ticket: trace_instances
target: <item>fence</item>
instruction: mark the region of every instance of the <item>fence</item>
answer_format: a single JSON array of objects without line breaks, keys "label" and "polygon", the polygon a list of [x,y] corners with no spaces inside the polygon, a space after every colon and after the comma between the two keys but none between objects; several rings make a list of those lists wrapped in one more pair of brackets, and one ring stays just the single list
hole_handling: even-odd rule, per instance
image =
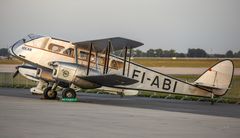
[{"label": "fence", "polygon": [[17,75],[14,79],[13,77],[13,73],[0,73],[0,87],[8,87],[23,88],[30,88],[34,86],[36,86],[36,82],[29,80],[25,78],[20,75]]}]

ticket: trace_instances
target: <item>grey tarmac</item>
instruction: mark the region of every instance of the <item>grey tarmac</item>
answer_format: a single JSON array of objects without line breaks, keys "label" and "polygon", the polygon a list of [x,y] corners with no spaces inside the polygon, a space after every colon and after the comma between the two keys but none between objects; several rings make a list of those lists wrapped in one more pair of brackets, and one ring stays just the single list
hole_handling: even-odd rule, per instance
[{"label": "grey tarmac", "polygon": [[86,93],[78,93],[79,102],[75,102],[69,103],[56,100],[40,100],[41,96],[31,95],[28,89],[0,88],[0,137],[5,138],[27,138],[32,137],[36,138],[40,137],[63,138],[69,137],[88,138],[108,138],[112,137],[117,138],[154,138],[159,137],[170,138],[174,137],[195,138],[209,137],[214,138],[238,138],[240,135],[240,105],[224,104],[218,103],[212,106],[209,102],[199,102],[159,99],[138,97],[134,96],[121,98],[117,95],[94,94]]}]

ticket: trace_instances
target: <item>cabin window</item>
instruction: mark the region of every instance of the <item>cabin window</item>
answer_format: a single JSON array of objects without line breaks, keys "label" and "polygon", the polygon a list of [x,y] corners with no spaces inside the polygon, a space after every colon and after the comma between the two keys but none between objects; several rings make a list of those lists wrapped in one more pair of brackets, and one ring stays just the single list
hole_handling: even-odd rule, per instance
[{"label": "cabin window", "polygon": [[117,62],[114,60],[113,60],[110,65],[112,68],[116,68],[117,70],[118,67]]},{"label": "cabin window", "polygon": [[[89,56],[89,53],[84,51],[80,51],[80,52],[79,56],[81,60],[82,59],[88,60]],[[95,61],[95,58],[93,54],[91,54],[91,61]]]},{"label": "cabin window", "polygon": [[103,57],[98,57],[98,60],[99,64],[103,65],[105,60],[105,58]]},{"label": "cabin window", "polygon": [[80,53],[79,57],[82,59],[87,59],[87,58],[89,54],[89,53],[82,51],[80,51]]},{"label": "cabin window", "polygon": [[123,62],[114,60],[113,59],[110,65],[112,68],[118,69],[123,68]]},{"label": "cabin window", "polygon": [[48,47],[48,51],[49,50],[53,52],[59,53],[60,52],[64,49],[64,47],[59,45],[54,44],[50,44]]},{"label": "cabin window", "polygon": [[67,49],[62,53],[64,54],[68,56],[69,56],[73,57],[74,53],[74,49],[73,48],[69,48]]}]

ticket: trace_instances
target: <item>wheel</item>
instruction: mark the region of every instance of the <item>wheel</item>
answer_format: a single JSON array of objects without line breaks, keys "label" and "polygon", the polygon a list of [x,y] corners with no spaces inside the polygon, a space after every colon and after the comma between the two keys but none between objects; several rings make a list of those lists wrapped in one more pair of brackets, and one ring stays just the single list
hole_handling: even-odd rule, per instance
[{"label": "wheel", "polygon": [[122,98],[124,97],[124,93],[122,92],[119,93],[121,99]]},{"label": "wheel", "polygon": [[52,91],[52,87],[47,87],[44,91],[44,98],[47,99],[56,99],[57,95],[57,92],[53,90]]},{"label": "wheel", "polygon": [[71,88],[67,88],[63,90],[62,94],[62,98],[76,98],[76,94],[75,90],[74,90]]}]

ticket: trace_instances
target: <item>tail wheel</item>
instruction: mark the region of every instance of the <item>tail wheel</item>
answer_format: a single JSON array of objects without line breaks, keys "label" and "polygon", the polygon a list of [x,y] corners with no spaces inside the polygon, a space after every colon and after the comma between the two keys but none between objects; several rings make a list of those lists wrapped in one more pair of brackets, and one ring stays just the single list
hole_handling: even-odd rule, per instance
[{"label": "tail wheel", "polygon": [[67,88],[63,90],[62,94],[62,98],[76,98],[76,93],[74,89],[70,88]]},{"label": "tail wheel", "polygon": [[52,91],[52,87],[47,87],[44,91],[44,98],[47,99],[56,99],[57,95],[57,92],[53,90]]}]

